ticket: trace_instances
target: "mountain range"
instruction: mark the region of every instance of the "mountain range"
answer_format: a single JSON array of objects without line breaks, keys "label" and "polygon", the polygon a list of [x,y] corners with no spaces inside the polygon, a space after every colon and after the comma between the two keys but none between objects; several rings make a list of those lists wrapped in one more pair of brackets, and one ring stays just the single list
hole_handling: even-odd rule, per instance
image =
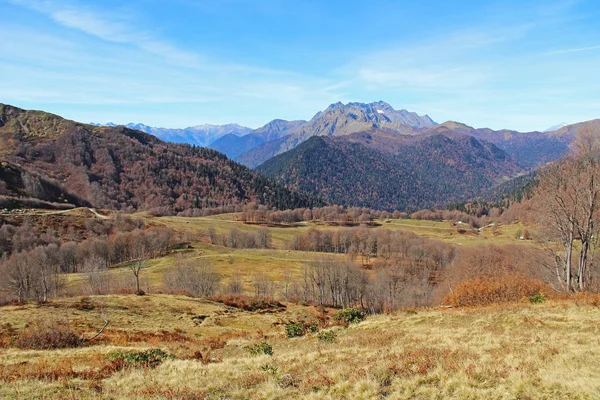
[{"label": "mountain range", "polygon": [[[251,128],[241,126],[237,124],[215,125],[206,124],[194,126],[182,129],[164,128],[153,127],[140,123],[130,123],[124,126],[130,129],[138,130],[152,135],[166,142],[183,143],[206,147],[208,147],[215,141],[226,135],[242,136],[252,132]],[[99,126],[116,127],[116,124],[110,122],[106,124],[92,123],[90,125]]]},{"label": "mountain range", "polygon": [[[146,209],[165,207],[178,211],[258,200],[274,207],[316,204],[322,199],[326,202],[383,209],[415,210],[426,207],[436,207],[501,191],[503,187],[514,188],[511,179],[528,174],[548,162],[559,159],[566,153],[578,130],[587,126],[600,127],[600,120],[558,127],[548,132],[520,132],[508,130],[477,129],[455,121],[437,123],[428,116],[396,109],[383,101],[372,103],[334,103],[308,121],[288,121],[277,119],[254,131],[236,125],[192,127],[199,136],[195,140],[182,130],[169,133],[194,144],[212,141],[209,146],[216,150],[165,142],[141,130],[154,132],[165,137],[167,131],[142,125],[102,126],[81,124],[46,113],[3,106],[0,122],[0,154],[11,169],[4,172],[5,182],[0,194],[7,195],[31,196],[48,200],[86,203],[101,207],[123,209]],[[257,170],[252,171],[228,159],[224,155]]]},{"label": "mountain range", "polygon": [[405,110],[396,110],[384,101],[372,103],[349,103],[344,105],[340,102],[331,105],[323,111],[319,112],[309,121],[297,124],[292,128],[285,131],[285,135],[279,134],[272,140],[265,143],[238,156],[236,160],[245,165],[252,167],[256,167],[274,156],[294,148],[312,136],[342,136],[373,129],[379,129],[400,132],[411,132],[415,129],[424,129],[433,127],[437,125],[428,115],[421,116]]}]

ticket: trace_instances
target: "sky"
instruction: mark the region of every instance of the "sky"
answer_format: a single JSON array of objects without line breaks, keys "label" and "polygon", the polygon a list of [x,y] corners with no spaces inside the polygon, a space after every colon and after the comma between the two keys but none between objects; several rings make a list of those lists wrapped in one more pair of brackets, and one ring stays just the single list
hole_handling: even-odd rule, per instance
[{"label": "sky", "polygon": [[152,126],[178,128],[208,123],[213,124],[239,123],[256,129],[273,119],[308,119],[332,103],[387,101],[394,107],[428,115],[436,121],[456,120],[475,127],[506,128],[523,131],[542,130],[562,122],[569,123],[600,118],[600,3],[596,0],[493,1],[447,0],[443,1],[411,0],[344,1],[296,0],[160,0],[103,1],[51,0],[0,0],[0,102],[28,109],[40,109],[82,122],[144,123]]}]

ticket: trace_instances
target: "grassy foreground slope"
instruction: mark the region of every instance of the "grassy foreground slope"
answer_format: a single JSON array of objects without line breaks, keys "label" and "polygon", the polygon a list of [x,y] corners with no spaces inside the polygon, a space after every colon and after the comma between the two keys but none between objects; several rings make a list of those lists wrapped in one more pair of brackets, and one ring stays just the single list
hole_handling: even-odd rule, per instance
[{"label": "grassy foreground slope", "polygon": [[[0,308],[0,323],[4,336],[11,326],[15,335],[34,326],[36,320],[56,320],[89,337],[103,325],[104,318],[111,321],[103,335],[81,348],[54,350],[25,350],[6,345],[0,348],[0,398],[31,399],[45,398],[60,399],[268,399],[375,399],[379,398],[402,399],[594,399],[600,392],[600,312],[597,299],[557,301],[536,305],[525,303],[477,309],[422,310],[369,317],[364,322],[346,327],[322,327],[321,331],[335,331],[332,343],[319,340],[316,332],[303,337],[288,339],[284,325],[295,320],[331,322],[331,311],[323,313],[314,308],[291,305],[267,313],[243,311],[206,300],[166,295],[143,296],[98,296],[85,299],[59,299],[44,305],[7,306]],[[117,368],[110,362],[110,353],[160,348],[174,356],[151,369],[134,365]],[[272,355],[251,355],[246,348],[264,342],[272,346]]]}]

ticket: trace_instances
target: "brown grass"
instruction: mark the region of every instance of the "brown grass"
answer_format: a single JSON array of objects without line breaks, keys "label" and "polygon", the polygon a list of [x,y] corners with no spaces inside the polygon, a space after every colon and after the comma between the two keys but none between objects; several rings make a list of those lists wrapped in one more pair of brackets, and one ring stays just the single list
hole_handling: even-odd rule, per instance
[{"label": "brown grass", "polygon": [[266,311],[279,312],[285,310],[286,306],[281,303],[280,302],[270,298],[260,298],[244,295],[221,295],[217,296],[214,296],[209,299],[226,305],[232,307],[247,311]]},{"label": "brown grass", "polygon": [[[79,299],[58,299],[53,306],[26,305],[0,308],[0,325],[10,335],[19,334],[25,327],[18,319],[58,315],[68,318],[73,330],[95,330],[100,307],[112,317],[106,338],[81,348],[30,350],[7,348],[0,350],[0,398],[173,399],[275,399],[404,399],[577,399],[596,398],[600,390],[600,352],[600,308],[596,305],[599,296],[582,295],[531,305],[529,301],[487,306],[483,308],[419,309],[417,313],[401,312],[367,317],[364,322],[345,327],[326,327],[335,332],[335,342],[322,342],[312,331],[301,337],[288,338],[284,331],[285,322],[315,320],[320,313],[326,326],[331,311],[288,304],[286,310],[277,314],[249,312],[202,300],[176,296],[151,295],[147,296],[93,296],[89,299],[99,307],[88,311],[72,307]],[[109,356],[116,353],[143,352],[158,348],[175,356],[152,368],[130,367]],[[245,348],[259,342],[267,342],[273,349],[273,355],[250,355]],[[207,317],[199,326],[191,317],[198,315]]]},{"label": "brown grass", "polygon": [[546,295],[552,292],[551,288],[543,282],[520,276],[501,276],[499,277],[478,278],[460,283],[450,294],[445,297],[444,303],[456,307],[466,307],[481,306],[511,302],[520,301],[539,294]]},{"label": "brown grass", "polygon": [[49,321],[37,320],[30,324],[16,336],[13,343],[15,347],[23,349],[30,349],[43,350],[52,349],[73,348],[81,346],[83,343],[82,339],[70,328],[69,324],[64,321],[50,319]]}]

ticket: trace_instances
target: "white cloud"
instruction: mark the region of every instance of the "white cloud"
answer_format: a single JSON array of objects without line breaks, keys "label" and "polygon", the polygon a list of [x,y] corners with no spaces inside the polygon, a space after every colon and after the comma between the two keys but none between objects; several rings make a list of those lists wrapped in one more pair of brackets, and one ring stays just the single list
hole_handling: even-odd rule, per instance
[{"label": "white cloud", "polygon": [[576,48],[564,49],[543,53],[542,56],[560,55],[565,54],[579,52],[585,52],[589,51],[600,50],[600,44],[595,46],[582,47]]},{"label": "white cloud", "polygon": [[157,39],[149,32],[131,28],[136,25],[121,14],[100,12],[88,7],[76,6],[56,1],[16,0],[10,0],[15,4],[29,8],[47,15],[56,22],[65,27],[78,30],[106,41],[131,45],[163,58],[167,61],[178,63],[184,63],[191,66],[200,64],[201,60],[197,55],[183,50]]}]

